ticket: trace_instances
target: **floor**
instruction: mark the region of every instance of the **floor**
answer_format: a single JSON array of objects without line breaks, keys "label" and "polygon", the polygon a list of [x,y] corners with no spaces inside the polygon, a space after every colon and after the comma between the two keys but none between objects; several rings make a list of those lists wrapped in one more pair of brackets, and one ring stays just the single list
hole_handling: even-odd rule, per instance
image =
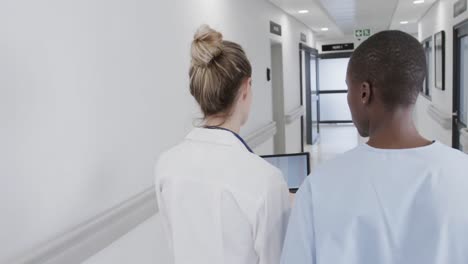
[{"label": "floor", "polygon": [[310,153],[311,157],[311,166],[312,170],[317,166],[326,161],[332,159],[338,155],[348,151],[354,148],[365,141],[365,139],[360,137],[354,125],[343,124],[334,124],[328,125],[320,125],[320,134],[318,142],[314,146],[309,145],[305,146],[305,151]]}]

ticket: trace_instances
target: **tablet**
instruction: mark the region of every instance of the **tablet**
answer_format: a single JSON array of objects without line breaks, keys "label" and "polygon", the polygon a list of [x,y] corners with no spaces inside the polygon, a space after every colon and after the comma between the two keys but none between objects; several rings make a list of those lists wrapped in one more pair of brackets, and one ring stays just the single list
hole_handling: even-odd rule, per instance
[{"label": "tablet", "polygon": [[288,186],[290,191],[294,193],[300,186],[306,178],[310,173],[310,159],[308,151],[303,153],[288,154],[270,155],[262,156],[265,160],[271,164],[279,169],[282,173]]}]

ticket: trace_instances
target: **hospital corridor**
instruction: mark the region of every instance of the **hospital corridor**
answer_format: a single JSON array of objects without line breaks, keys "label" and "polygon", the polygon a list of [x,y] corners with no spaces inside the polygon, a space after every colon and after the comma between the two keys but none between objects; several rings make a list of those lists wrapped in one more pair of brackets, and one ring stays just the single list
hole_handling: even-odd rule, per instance
[{"label": "hospital corridor", "polygon": [[42,0],[0,0],[0,264],[325,264],[394,264],[468,264],[468,0]]}]

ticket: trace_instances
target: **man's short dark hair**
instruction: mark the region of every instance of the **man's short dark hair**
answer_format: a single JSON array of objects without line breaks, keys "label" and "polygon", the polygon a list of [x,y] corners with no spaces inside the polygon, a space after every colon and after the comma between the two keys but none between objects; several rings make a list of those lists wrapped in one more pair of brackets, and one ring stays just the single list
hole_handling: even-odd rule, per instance
[{"label": "man's short dark hair", "polygon": [[372,36],[361,44],[353,53],[350,60],[348,74],[352,81],[367,82],[374,88],[379,90],[380,98],[387,107],[392,109],[399,106],[411,106],[415,103],[423,85],[426,74],[426,59],[424,49],[417,39],[406,33],[399,31],[383,31]]}]

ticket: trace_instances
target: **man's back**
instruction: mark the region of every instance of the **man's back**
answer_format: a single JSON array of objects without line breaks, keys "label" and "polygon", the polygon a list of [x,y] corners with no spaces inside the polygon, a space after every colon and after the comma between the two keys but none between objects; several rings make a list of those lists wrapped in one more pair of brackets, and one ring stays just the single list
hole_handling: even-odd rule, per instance
[{"label": "man's back", "polygon": [[292,213],[283,255],[283,263],[332,263],[337,264],[406,263],[443,264],[468,263],[468,156],[436,142],[429,146],[411,149],[390,150],[378,149],[365,145],[359,147],[322,166],[303,185],[297,195],[295,209]]}]

